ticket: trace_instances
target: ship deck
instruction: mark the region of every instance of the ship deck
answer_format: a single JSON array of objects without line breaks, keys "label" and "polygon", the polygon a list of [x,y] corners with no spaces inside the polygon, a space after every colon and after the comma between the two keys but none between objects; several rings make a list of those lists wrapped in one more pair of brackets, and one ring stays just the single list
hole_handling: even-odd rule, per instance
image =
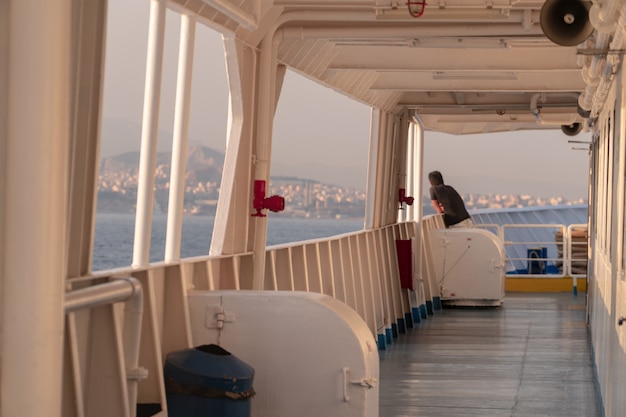
[{"label": "ship deck", "polygon": [[596,390],[595,375],[586,320],[586,294],[556,293],[508,293],[502,306],[495,308],[444,308],[401,335],[384,351],[380,351],[380,417],[418,416],[423,417],[539,417],[543,416],[560,417],[572,416],[601,417],[602,413]]}]

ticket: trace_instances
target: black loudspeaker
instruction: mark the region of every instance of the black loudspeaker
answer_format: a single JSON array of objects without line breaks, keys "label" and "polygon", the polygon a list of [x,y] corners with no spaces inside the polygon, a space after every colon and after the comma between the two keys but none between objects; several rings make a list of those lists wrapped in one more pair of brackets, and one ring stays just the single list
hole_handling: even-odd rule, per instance
[{"label": "black loudspeaker", "polygon": [[571,123],[573,124],[566,125],[562,125],[561,128],[562,132],[568,136],[574,136],[578,134],[582,129],[582,124],[580,123]]},{"label": "black loudspeaker", "polygon": [[541,27],[544,33],[550,40],[559,45],[566,46],[574,46],[581,43],[590,36],[594,29],[590,22],[588,14],[591,6],[591,1],[575,0],[546,0],[541,10],[540,19]]},{"label": "black loudspeaker", "polygon": [[591,112],[592,111],[583,109],[580,105],[577,105],[577,112],[581,117],[585,118],[589,118]]}]

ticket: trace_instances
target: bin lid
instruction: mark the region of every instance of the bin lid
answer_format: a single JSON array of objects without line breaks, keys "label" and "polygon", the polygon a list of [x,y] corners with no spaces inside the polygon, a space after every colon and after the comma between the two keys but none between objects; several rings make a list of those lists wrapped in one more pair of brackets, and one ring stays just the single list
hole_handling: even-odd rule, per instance
[{"label": "bin lid", "polygon": [[172,352],[167,355],[164,367],[166,382],[170,390],[179,391],[184,388],[186,393],[196,395],[198,390],[209,392],[215,390],[235,394],[242,394],[250,396],[254,393],[252,387],[254,375],[254,369],[249,365],[219,346],[215,345],[203,345],[193,348]]}]

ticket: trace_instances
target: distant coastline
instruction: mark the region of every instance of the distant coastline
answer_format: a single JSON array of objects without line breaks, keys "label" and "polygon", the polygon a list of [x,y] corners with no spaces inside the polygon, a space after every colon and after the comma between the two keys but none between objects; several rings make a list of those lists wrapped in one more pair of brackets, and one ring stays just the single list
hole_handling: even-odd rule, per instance
[{"label": "distant coastline", "polygon": [[[285,199],[285,210],[280,216],[298,218],[364,218],[366,196],[363,190],[323,183],[316,180],[291,176],[271,177],[268,195],[282,195]],[[214,215],[216,210],[224,158],[224,154],[204,146],[193,146],[189,148],[186,175],[184,212],[188,215]],[[135,211],[137,194],[139,152],[129,152],[102,159],[100,168],[97,209],[99,213],[130,213]],[[464,194],[463,198],[469,210],[503,208],[517,208],[539,206],[572,205],[584,204],[586,199],[568,200],[562,197],[541,198],[528,195],[472,194]],[[157,156],[157,162],[155,178],[155,210],[167,213],[171,152],[159,152]],[[422,198],[424,214],[435,213],[427,198]]]}]

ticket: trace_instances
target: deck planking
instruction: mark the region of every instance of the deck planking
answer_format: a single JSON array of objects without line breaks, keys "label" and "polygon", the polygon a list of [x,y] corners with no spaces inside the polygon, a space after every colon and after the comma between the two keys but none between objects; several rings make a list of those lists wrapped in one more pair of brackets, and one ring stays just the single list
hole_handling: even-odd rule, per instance
[{"label": "deck planking", "polygon": [[586,294],[556,293],[508,293],[501,308],[444,308],[401,335],[380,354],[380,417],[418,416],[423,417],[575,417],[602,417],[601,409],[596,392],[595,375],[586,320]]}]

